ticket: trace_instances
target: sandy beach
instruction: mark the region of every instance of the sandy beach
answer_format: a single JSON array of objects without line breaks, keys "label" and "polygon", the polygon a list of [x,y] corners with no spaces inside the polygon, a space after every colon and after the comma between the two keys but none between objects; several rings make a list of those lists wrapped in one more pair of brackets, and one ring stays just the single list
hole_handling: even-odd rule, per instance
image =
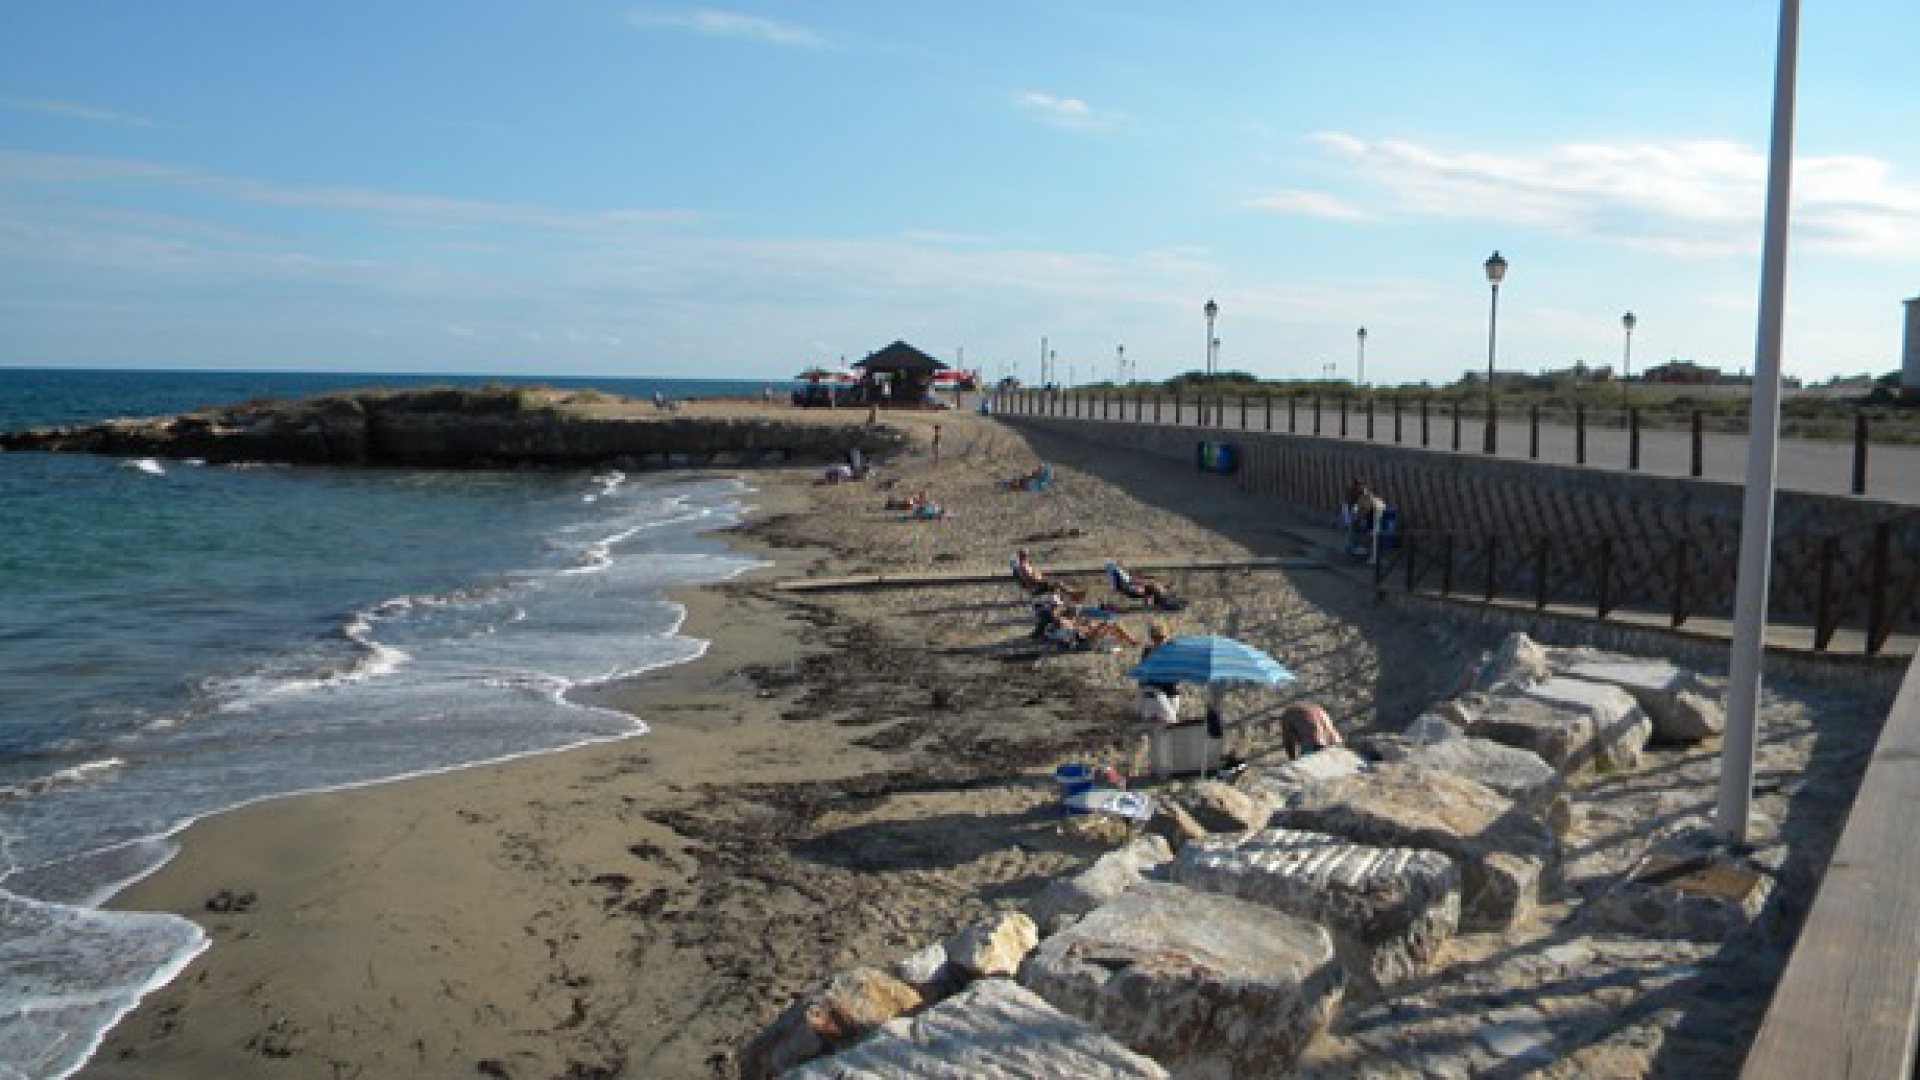
[{"label": "sandy beach", "polygon": [[[776,593],[775,580],[830,574],[1001,567],[1016,546],[1031,547],[1042,566],[1100,559],[1292,554],[1299,547],[1282,516],[1169,462],[1114,461],[1075,445],[1037,446],[982,418],[946,413],[887,417],[914,432],[920,449],[882,471],[902,491],[924,487],[950,510],[946,521],[908,521],[874,484],[815,485],[815,470],[753,473],[755,513],[732,539],[772,564],[730,583],[688,592],[686,632],[713,642],[703,659],[607,690],[604,700],[643,716],[651,732],[636,739],[365,789],[285,799],[197,823],[173,864],[115,900],[118,907],[177,912],[205,925],[213,947],[112,1032],[84,1076],[496,1076],[733,1076],[732,1052],[812,981],[855,962],[882,963],[950,932],[971,914],[1016,903],[1100,850],[1062,830],[1049,774],[1058,761],[1115,755],[1132,704],[1123,672],[1133,653],[1045,655],[1026,637],[1030,618],[1011,583],[803,594]],[[1271,646],[1301,677],[1293,692],[1327,701],[1349,728],[1408,715],[1443,690],[1484,641],[1459,640],[1375,614],[1358,590],[1320,570],[1259,570],[1175,575],[1192,606],[1174,618],[1180,630],[1227,626]],[[1060,477],[1045,494],[1002,490],[998,482],[1047,459]],[[1269,694],[1230,702],[1257,723],[1285,699]],[[220,891],[255,897],[245,911],[209,911]],[[933,423],[943,426],[940,463],[929,453]],[[1145,613],[1122,620],[1144,637]]]},{"label": "sandy beach", "polygon": [[[641,716],[652,730],[633,739],[361,790],[286,799],[208,819],[184,833],[185,852],[115,903],[190,916],[208,929],[213,946],[109,1035],[86,1077],[732,1077],[737,1050],[800,993],[837,970],[890,963],[991,910],[1011,908],[1108,849],[1060,813],[1050,771],[1064,760],[1125,762],[1134,651],[1055,653],[1032,641],[1026,602],[1002,571],[1012,550],[1028,547],[1041,566],[1325,554],[1321,521],[1262,502],[1185,465],[1012,430],[974,415],[888,416],[914,436],[913,449],[869,482],[819,485],[816,470],[751,473],[753,512],[730,539],[768,564],[731,582],[688,591],[686,632],[713,642],[700,660],[605,689],[600,700]],[[1757,798],[1764,843],[1789,845],[1776,933],[1755,950],[1626,937],[1582,921],[1581,908],[1633,864],[1652,831],[1711,811],[1718,744],[1657,750],[1641,770],[1587,781],[1575,792],[1563,880],[1552,901],[1507,934],[1461,935],[1440,972],[1394,997],[1355,1001],[1301,1063],[1301,1076],[1400,1075],[1487,1067],[1486,1017],[1554,1026],[1562,1049],[1553,1075],[1730,1075],[1739,1065],[1884,711],[1884,701],[1769,683]],[[1288,700],[1321,700],[1349,734],[1398,728],[1445,697],[1499,634],[1375,606],[1362,577],[1328,564],[1168,573],[1190,606],[1166,619],[1176,632],[1230,631],[1270,649],[1299,677],[1283,691],[1235,690],[1226,705],[1259,739]],[[882,573],[961,576],[993,572],[992,581],[796,593],[775,586],[791,579]],[[884,502],[922,487],[949,510],[945,520],[915,521]],[[1001,482],[1047,460],[1057,478],[1046,493],[1006,490]],[[1119,621],[1144,638],[1150,617],[1130,608]],[[242,910],[209,910],[222,895],[253,898]]]}]

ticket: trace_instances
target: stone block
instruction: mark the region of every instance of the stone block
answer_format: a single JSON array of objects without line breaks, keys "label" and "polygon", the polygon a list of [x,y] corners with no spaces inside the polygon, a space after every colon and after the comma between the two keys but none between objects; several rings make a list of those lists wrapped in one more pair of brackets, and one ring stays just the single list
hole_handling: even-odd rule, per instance
[{"label": "stone block", "polygon": [[968,979],[1011,976],[1018,970],[1022,961],[1038,942],[1039,932],[1034,920],[1021,912],[1002,912],[963,928],[943,945],[953,967]]},{"label": "stone block", "polygon": [[1592,721],[1586,714],[1561,709],[1545,702],[1522,696],[1506,695],[1475,695],[1469,699],[1474,718],[1464,731],[1470,736],[1481,737],[1534,753],[1565,776],[1591,768],[1595,753]]},{"label": "stone block", "polygon": [[1036,1080],[1047,1077],[1083,1077],[1092,1080],[1163,1080],[1171,1075],[1156,1062],[1130,1050],[1088,1022],[1062,1012],[1031,991],[1008,979],[985,979],[922,1013],[890,1021],[859,1045],[834,1057],[815,1061],[786,1075],[797,1080]]},{"label": "stone block", "polygon": [[1088,869],[1073,877],[1054,881],[1028,903],[1026,910],[1044,936],[1055,933],[1071,922],[1144,880],[1147,873],[1169,861],[1174,855],[1166,839],[1156,835],[1147,835],[1100,857]]},{"label": "stone block", "polygon": [[921,996],[902,981],[870,967],[835,974],[821,987],[797,1001],[745,1045],[738,1058],[742,1077],[752,1080],[777,1076],[796,1065],[845,1047],[896,1016],[921,1004]]},{"label": "stone block", "polygon": [[1561,710],[1584,714],[1592,725],[1596,766],[1605,770],[1624,771],[1639,767],[1644,748],[1652,733],[1652,720],[1630,693],[1617,687],[1565,676],[1556,676],[1522,690],[1525,696]]},{"label": "stone block", "polygon": [[1167,802],[1161,802],[1156,805],[1154,816],[1149,819],[1146,828],[1148,834],[1161,839],[1167,843],[1171,851],[1177,851],[1188,842],[1210,835],[1183,807]]},{"label": "stone block", "polygon": [[1550,827],[1486,785],[1454,774],[1417,766],[1389,764],[1360,775],[1316,783],[1304,790],[1293,805],[1275,813],[1275,826],[1326,833],[1368,846],[1415,848],[1440,852],[1453,860],[1460,874],[1462,926],[1474,929],[1505,929],[1530,912],[1557,863],[1558,843]]},{"label": "stone block", "polygon": [[1272,803],[1263,795],[1252,795],[1220,781],[1207,780],[1173,785],[1162,791],[1162,802],[1170,801],[1179,805],[1208,833],[1242,832],[1264,827],[1272,812]]},{"label": "stone block", "polygon": [[1655,840],[1627,876],[1585,907],[1583,915],[1588,922],[1623,932],[1703,942],[1723,942],[1756,926],[1777,882],[1778,860],[1730,850],[1709,827],[1682,828]]},{"label": "stone block", "polygon": [[1282,754],[1254,760],[1235,782],[1235,786],[1244,792],[1277,807],[1285,804],[1307,785],[1316,781],[1358,774],[1366,769],[1367,763],[1359,755],[1344,747],[1332,747],[1289,761]]},{"label": "stone block", "polygon": [[1345,973],[1334,954],[1331,936],[1322,927],[1275,909],[1174,884],[1148,882],[1128,891],[1042,944],[1025,963],[1019,980],[1060,1009],[1087,1020],[1182,1077],[1268,1077],[1285,1075],[1304,1048],[1331,1021],[1344,991]]},{"label": "stone block", "polygon": [[1644,660],[1624,658],[1589,658],[1568,665],[1564,674],[1587,681],[1618,687],[1633,696],[1652,719],[1654,736],[1663,741],[1693,743],[1721,734],[1726,720],[1718,689],[1696,673],[1663,660]]},{"label": "stone block", "polygon": [[1549,652],[1522,632],[1512,632],[1507,635],[1496,649],[1482,656],[1464,681],[1466,690],[1485,692],[1524,688],[1549,678],[1553,672]]},{"label": "stone block", "polygon": [[1522,809],[1549,823],[1557,835],[1564,836],[1571,825],[1571,809],[1563,777],[1536,752],[1477,737],[1461,737],[1438,742],[1416,743],[1397,741],[1379,746],[1384,761],[1436,769],[1478,781],[1514,802]]},{"label": "stone block", "polygon": [[1170,877],[1178,883],[1259,903],[1320,924],[1332,932],[1337,954],[1351,976],[1369,988],[1385,987],[1431,971],[1457,928],[1460,909],[1459,875],[1452,860],[1436,851],[1356,845],[1326,834],[1269,828],[1249,834],[1214,837],[1188,845],[1170,867]]},{"label": "stone block", "polygon": [[926,1001],[936,1001],[948,995],[959,980],[942,943],[934,943],[896,962],[891,969],[891,974],[913,988]]}]

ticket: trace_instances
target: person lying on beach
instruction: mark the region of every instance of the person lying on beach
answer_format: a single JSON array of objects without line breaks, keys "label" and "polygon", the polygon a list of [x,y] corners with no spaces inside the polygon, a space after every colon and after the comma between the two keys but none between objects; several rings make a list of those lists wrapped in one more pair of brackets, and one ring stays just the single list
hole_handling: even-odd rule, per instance
[{"label": "person lying on beach", "polygon": [[909,513],[909,518],[917,520],[932,520],[943,519],[947,517],[947,512],[941,504],[930,500],[926,500],[913,507]]},{"label": "person lying on beach", "polygon": [[1012,573],[1017,583],[1030,594],[1038,596],[1043,594],[1056,593],[1074,602],[1084,601],[1086,590],[1075,588],[1049,578],[1040,572],[1033,562],[1028,550],[1020,548],[1011,562]]},{"label": "person lying on beach", "polygon": [[1334,726],[1325,708],[1313,702],[1300,702],[1287,706],[1282,712],[1280,720],[1284,748],[1290,759],[1342,744],[1344,740]]},{"label": "person lying on beach", "polygon": [[1102,621],[1062,612],[1053,619],[1043,636],[1064,651],[1090,649],[1103,644],[1118,648],[1117,641],[1133,646],[1139,642],[1118,621]]},{"label": "person lying on beach", "polygon": [[1043,462],[1030,473],[1021,475],[1002,482],[1002,486],[1010,490],[1035,491],[1044,491],[1054,477],[1051,466]]},{"label": "person lying on beach", "polygon": [[1152,606],[1175,611],[1181,604],[1166,585],[1157,579],[1136,575],[1127,570],[1117,559],[1109,558],[1106,562],[1106,568],[1115,591],[1130,599],[1143,600]]},{"label": "person lying on beach", "polygon": [[888,510],[914,511],[929,501],[925,489],[910,492],[906,497],[889,497],[883,507]]}]

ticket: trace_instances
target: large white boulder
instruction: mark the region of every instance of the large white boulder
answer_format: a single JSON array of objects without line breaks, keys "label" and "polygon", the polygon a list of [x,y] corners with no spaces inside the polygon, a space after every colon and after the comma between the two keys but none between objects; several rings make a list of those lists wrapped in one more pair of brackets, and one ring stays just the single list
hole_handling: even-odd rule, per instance
[{"label": "large white boulder", "polygon": [[1039,941],[1037,924],[1027,915],[1019,912],[1000,912],[967,926],[943,944],[951,967],[969,979],[1014,975],[1027,954]]},{"label": "large white boulder", "polygon": [[785,1075],[802,1080],[1038,1080],[1055,1077],[1087,1078],[1091,1080],[1163,1080],[1171,1075],[1154,1061],[1132,1051],[1084,1020],[1068,1015],[1010,979],[985,979],[935,1006],[913,1016],[892,1020],[859,1045],[834,1057],[815,1061]]},{"label": "large white boulder", "polygon": [[1020,981],[1059,1008],[1087,1020],[1182,1077],[1223,1078],[1284,1076],[1308,1042],[1328,1025],[1342,997],[1346,978],[1325,928],[1266,906],[1170,884],[1149,882],[1135,887],[1041,944],[1022,968]]},{"label": "large white boulder", "polygon": [[1571,663],[1563,673],[1582,680],[1619,687],[1632,695],[1652,719],[1655,737],[1668,742],[1697,742],[1722,733],[1726,721],[1719,688],[1696,673],[1663,660],[1647,660],[1628,658],[1587,658]]},{"label": "large white boulder", "polygon": [[1332,932],[1339,957],[1351,975],[1370,987],[1384,987],[1431,971],[1458,926],[1460,906],[1459,877],[1451,858],[1434,851],[1357,845],[1326,834],[1280,829],[1268,829],[1248,834],[1218,836],[1187,845],[1169,869],[1177,883],[1248,900],[1317,922]]},{"label": "large white boulder", "polygon": [[1460,872],[1462,925],[1474,929],[1505,929],[1529,914],[1558,861],[1558,842],[1550,827],[1486,785],[1448,772],[1418,766],[1386,764],[1364,774],[1314,784],[1301,793],[1293,805],[1276,813],[1275,826],[1326,833],[1369,846],[1416,848],[1440,852],[1453,860]]},{"label": "large white boulder", "polygon": [[1288,761],[1282,754],[1254,760],[1235,782],[1235,787],[1271,806],[1282,806],[1312,782],[1359,774],[1367,768],[1367,762],[1356,753],[1344,747],[1335,746]]},{"label": "large white boulder", "polygon": [[1458,737],[1435,742],[1415,742],[1403,739],[1377,743],[1384,761],[1436,769],[1478,781],[1513,801],[1522,809],[1548,822],[1558,835],[1565,835],[1571,824],[1571,809],[1563,777],[1536,752],[1476,737]]},{"label": "large white boulder", "polygon": [[1631,694],[1619,687],[1566,676],[1555,676],[1521,691],[1525,697],[1562,710],[1586,715],[1592,725],[1594,744],[1594,764],[1602,770],[1627,771],[1638,767],[1646,744],[1652,733],[1652,720]]}]

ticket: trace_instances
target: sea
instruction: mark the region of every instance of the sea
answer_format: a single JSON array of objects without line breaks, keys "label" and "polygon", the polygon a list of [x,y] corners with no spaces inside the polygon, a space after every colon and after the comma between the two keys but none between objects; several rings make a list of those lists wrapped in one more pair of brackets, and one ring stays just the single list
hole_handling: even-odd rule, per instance
[{"label": "sea", "polygon": [[[644,734],[644,719],[580,703],[577,690],[696,658],[706,643],[680,632],[684,610],[666,595],[677,586],[725,579],[755,565],[705,533],[738,520],[750,491],[736,478],[695,473],[588,470],[443,471],[243,465],[37,453],[0,453],[0,1079],[63,1077],[81,1068],[113,1024],[209,945],[195,924],[167,914],[103,910],[103,902],[168,861],[181,829],[206,815],[294,793],[353,787]],[[147,371],[0,369],[0,430],[168,414],[207,405],[364,387],[525,383],[684,399],[762,394],[764,382]]]}]

